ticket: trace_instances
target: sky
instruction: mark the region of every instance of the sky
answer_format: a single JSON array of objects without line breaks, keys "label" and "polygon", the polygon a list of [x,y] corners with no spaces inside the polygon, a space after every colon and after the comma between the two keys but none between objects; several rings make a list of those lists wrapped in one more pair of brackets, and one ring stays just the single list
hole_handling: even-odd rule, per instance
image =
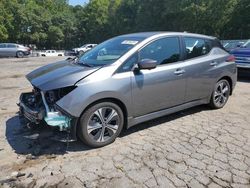
[{"label": "sky", "polygon": [[89,0],[69,0],[69,4],[74,6],[77,5],[83,5],[85,3],[89,2]]}]

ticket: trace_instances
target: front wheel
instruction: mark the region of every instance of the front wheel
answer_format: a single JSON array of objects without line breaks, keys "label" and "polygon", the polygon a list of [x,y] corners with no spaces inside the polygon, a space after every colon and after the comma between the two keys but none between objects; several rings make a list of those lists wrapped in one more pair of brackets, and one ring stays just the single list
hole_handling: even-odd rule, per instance
[{"label": "front wheel", "polygon": [[120,107],[114,103],[110,102],[102,102],[96,104],[92,106],[83,113],[80,119],[78,127],[79,128],[78,135],[83,142],[88,145],[92,147],[101,147],[109,144],[115,141],[116,138],[120,133],[122,129],[124,122],[124,116],[122,111]]},{"label": "front wheel", "polygon": [[215,109],[218,109],[224,107],[224,106],[227,102],[230,94],[230,89],[231,91],[230,85],[228,81],[224,79],[221,80],[216,83],[216,84],[210,100],[210,106]]}]

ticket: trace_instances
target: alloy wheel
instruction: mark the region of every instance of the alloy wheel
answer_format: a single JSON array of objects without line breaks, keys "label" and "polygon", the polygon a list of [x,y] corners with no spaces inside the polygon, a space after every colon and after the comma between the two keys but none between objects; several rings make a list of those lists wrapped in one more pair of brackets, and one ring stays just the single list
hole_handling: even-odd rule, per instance
[{"label": "alloy wheel", "polygon": [[17,57],[20,58],[24,57],[24,53],[20,51],[18,52],[17,53]]},{"label": "alloy wheel", "polygon": [[90,116],[90,117],[88,121],[87,128],[87,132],[91,139],[95,141],[96,142],[105,142],[112,138],[112,137],[117,131],[121,123],[121,121],[117,111],[114,108],[110,107],[102,107],[98,109]]},{"label": "alloy wheel", "polygon": [[218,107],[219,105],[219,107],[224,105],[226,103],[229,96],[230,87],[226,81],[223,81],[219,82],[214,93],[214,102]]}]

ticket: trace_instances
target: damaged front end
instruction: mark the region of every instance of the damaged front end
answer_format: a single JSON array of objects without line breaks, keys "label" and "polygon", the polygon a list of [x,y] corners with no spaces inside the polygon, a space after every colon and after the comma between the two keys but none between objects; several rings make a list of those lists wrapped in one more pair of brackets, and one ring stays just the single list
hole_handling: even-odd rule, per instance
[{"label": "damaged front end", "polygon": [[69,140],[76,140],[76,128],[77,118],[73,117],[65,112],[64,110],[57,106],[56,102],[62,98],[70,92],[76,88],[76,86],[67,87],[48,91],[42,91],[38,88],[34,88],[32,92],[26,93],[22,93],[20,97],[19,108],[20,106],[20,115],[24,117],[28,120],[28,123],[39,124],[43,121],[48,125],[52,127],[57,127],[61,131],[65,131],[70,134],[69,136]]},{"label": "damaged front end", "polygon": [[76,140],[76,131],[78,116],[76,118],[74,114],[69,114],[70,109],[63,109],[58,105],[63,98],[71,94],[69,93],[77,88],[76,83],[101,68],[102,67],[88,67],[79,65],[75,63],[75,61],[66,60],[46,65],[35,70],[25,76],[34,88],[32,92],[26,93],[21,94],[20,99],[20,115],[26,119],[33,124],[39,124],[42,122],[46,122],[49,126],[53,127],[57,127],[61,132],[61,136],[65,132],[70,133],[66,138],[70,137],[70,140]]}]

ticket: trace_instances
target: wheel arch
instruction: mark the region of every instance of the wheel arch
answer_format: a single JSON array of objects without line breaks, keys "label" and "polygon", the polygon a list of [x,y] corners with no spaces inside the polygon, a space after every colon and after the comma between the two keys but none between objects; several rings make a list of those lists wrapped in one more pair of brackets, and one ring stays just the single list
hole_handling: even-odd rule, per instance
[{"label": "wheel arch", "polygon": [[103,102],[110,102],[114,103],[120,107],[123,113],[124,117],[124,123],[123,128],[127,127],[127,125],[128,121],[127,123],[128,111],[126,105],[119,99],[112,97],[105,97],[107,98],[102,98],[94,101],[87,105],[85,109],[82,112],[80,116],[82,116],[83,113],[88,109],[96,104]]}]

